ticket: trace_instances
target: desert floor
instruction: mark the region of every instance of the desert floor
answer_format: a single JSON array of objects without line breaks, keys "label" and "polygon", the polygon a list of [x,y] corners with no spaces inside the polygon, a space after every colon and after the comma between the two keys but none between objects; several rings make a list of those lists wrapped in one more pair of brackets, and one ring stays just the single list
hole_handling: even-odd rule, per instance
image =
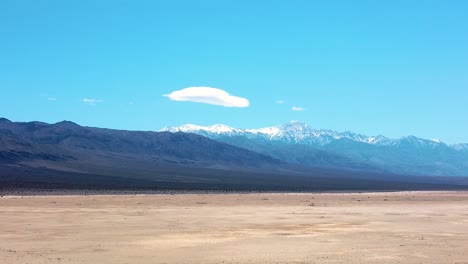
[{"label": "desert floor", "polygon": [[211,194],[135,195],[45,196],[5,196],[0,199],[0,263],[217,263],[439,263],[468,263],[468,192],[401,192],[397,193],[276,194]]}]

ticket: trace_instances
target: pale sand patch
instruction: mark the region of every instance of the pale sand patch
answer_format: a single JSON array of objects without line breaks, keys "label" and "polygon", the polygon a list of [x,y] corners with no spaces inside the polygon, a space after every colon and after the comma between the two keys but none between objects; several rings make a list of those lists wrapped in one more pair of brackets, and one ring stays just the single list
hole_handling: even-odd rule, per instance
[{"label": "pale sand patch", "polygon": [[468,192],[401,192],[396,193],[278,194],[217,194],[70,196],[7,196],[0,198],[0,263],[144,263],[352,263],[468,263]]}]

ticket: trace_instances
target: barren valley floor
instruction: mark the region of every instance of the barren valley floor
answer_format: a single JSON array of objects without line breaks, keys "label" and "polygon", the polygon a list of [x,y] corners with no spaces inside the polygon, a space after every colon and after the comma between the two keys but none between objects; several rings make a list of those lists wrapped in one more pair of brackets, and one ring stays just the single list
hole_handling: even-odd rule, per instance
[{"label": "barren valley floor", "polygon": [[253,194],[179,194],[129,195],[5,196],[0,199],[0,263],[6,264],[45,263],[225,263],[447,263],[468,263],[468,192],[398,192],[394,193],[276,194],[269,193]]}]

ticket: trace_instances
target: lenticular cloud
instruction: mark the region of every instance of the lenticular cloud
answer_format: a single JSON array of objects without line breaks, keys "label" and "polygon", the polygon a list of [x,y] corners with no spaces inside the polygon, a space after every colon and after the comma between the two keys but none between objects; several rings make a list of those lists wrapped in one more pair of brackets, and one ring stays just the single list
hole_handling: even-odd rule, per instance
[{"label": "lenticular cloud", "polygon": [[163,96],[165,96],[174,101],[188,101],[222,106],[227,107],[240,107],[238,108],[248,107],[250,104],[248,99],[231,95],[227,92],[221,89],[209,87],[188,87],[171,93]]}]

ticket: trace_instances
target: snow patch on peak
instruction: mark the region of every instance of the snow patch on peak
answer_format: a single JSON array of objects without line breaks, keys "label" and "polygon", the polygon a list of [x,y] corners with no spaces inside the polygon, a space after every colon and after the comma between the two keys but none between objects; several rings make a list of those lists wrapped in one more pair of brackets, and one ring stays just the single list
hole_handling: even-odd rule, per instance
[{"label": "snow patch on peak", "polygon": [[250,133],[257,134],[264,134],[269,135],[271,136],[276,135],[280,132],[280,128],[276,127],[265,127],[267,128],[253,129],[246,129],[245,131]]},{"label": "snow patch on peak", "polygon": [[178,132],[191,133],[195,131],[203,130],[204,127],[192,124],[184,124],[184,125],[177,127],[167,127],[163,128],[160,130],[158,131]]},{"label": "snow patch on peak", "polygon": [[204,130],[209,131],[213,133],[218,133],[218,134],[230,132],[241,132],[241,130],[240,129],[236,129],[232,127],[226,125],[220,124],[214,124],[216,125],[209,126],[204,128]]},{"label": "snow patch on peak", "polygon": [[161,129],[160,131],[176,132],[193,133],[198,133],[202,132],[207,133],[221,134],[228,133],[242,133],[242,130],[233,128],[232,127],[221,124],[217,124],[210,126],[201,126],[190,124],[184,124],[184,125],[177,127],[166,127]]},{"label": "snow patch on peak", "polygon": [[387,145],[391,143],[393,141],[381,135],[377,135],[379,136],[375,136],[369,137],[367,138],[366,143],[370,144],[379,145]]}]

